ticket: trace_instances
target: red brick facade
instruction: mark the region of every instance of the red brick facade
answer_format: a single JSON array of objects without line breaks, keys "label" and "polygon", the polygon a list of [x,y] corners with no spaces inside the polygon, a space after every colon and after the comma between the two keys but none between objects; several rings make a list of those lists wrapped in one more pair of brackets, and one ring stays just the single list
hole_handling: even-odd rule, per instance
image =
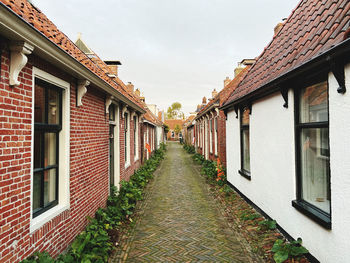
[{"label": "red brick facade", "polygon": [[[91,85],[83,99],[83,106],[77,108],[76,101],[76,86],[77,80],[34,55],[29,55],[29,61],[19,75],[20,86],[16,87],[9,87],[9,79],[10,51],[4,50],[1,56],[0,101],[0,227],[0,262],[9,263],[17,262],[27,257],[35,251],[47,251],[54,256],[64,251],[73,240],[77,234],[83,230],[87,223],[86,216],[93,216],[98,207],[104,207],[109,193],[109,121],[105,109],[106,95],[97,88]],[[69,191],[70,197],[69,208],[45,223],[37,230],[30,232],[31,214],[31,203],[32,149],[33,145],[32,130],[32,114],[33,66],[70,83],[70,158]],[[141,158],[134,160],[134,122],[130,120],[130,166],[125,169],[124,152],[124,122],[120,115],[120,180],[128,180],[141,163]],[[141,146],[140,123],[139,128],[139,156],[141,156]]]},{"label": "red brick facade", "polygon": [[[197,152],[201,154],[211,160],[215,161],[219,158],[225,167],[226,165],[226,125],[225,121],[226,119],[225,115],[223,111],[219,111],[219,116],[214,109],[206,115],[200,118],[196,118],[196,124],[194,125],[195,135],[195,145],[197,149]],[[215,118],[217,121],[217,135],[216,137],[215,130]],[[212,136],[210,136],[210,122],[212,122],[211,128]],[[205,152],[206,148],[208,151],[207,156]],[[210,145],[210,138],[211,140],[211,148]],[[206,136],[204,135],[206,130]]]}]

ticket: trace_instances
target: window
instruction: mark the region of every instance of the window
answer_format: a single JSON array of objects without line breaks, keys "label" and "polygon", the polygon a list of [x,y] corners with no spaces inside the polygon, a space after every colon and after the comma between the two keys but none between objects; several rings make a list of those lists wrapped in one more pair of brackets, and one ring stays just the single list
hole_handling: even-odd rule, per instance
[{"label": "window", "polygon": [[115,129],[116,125],[115,120],[115,105],[113,104],[112,103],[109,107],[109,155],[110,181],[110,185],[115,185],[115,160]]},{"label": "window", "polygon": [[331,211],[330,188],[330,167],[329,136],[328,105],[328,82],[324,81],[317,84],[311,85],[296,92],[296,100],[295,104],[296,110],[295,122],[296,132],[297,172],[297,200],[293,202],[293,206],[297,208],[317,221],[328,228],[330,228],[330,215]]},{"label": "window", "polygon": [[58,164],[59,134],[62,128],[62,109],[62,90],[55,86],[42,80],[35,78],[34,118],[34,163],[33,200],[32,204],[33,214],[33,218],[47,210],[58,204],[58,183],[59,169]]},{"label": "window", "polygon": [[212,127],[213,129],[212,125],[213,127],[212,123],[212,119],[209,119],[209,127],[210,137],[209,135],[210,139],[209,137],[210,143],[209,141],[210,147],[210,153],[213,153],[213,144],[212,142],[213,138]]},{"label": "window", "polygon": [[126,166],[130,164],[130,125],[129,114],[130,113],[126,112],[124,114],[124,148],[125,160],[125,164]]},{"label": "window", "polygon": [[251,179],[250,170],[250,138],[249,134],[250,110],[247,106],[245,108],[241,110],[240,119],[240,129],[241,151],[241,169],[239,172],[241,175],[250,180]]},{"label": "window", "polygon": [[69,208],[70,148],[70,132],[69,127],[70,119],[70,84],[56,77],[37,68],[33,67],[33,92],[32,103],[33,107],[32,118],[32,157],[31,192],[31,206],[30,231],[31,233],[38,229],[50,220],[64,211]]},{"label": "window", "polygon": [[214,134],[215,140],[215,154],[217,157],[218,153],[218,118],[217,116],[214,120],[214,128],[215,136]]},{"label": "window", "polygon": [[138,158],[138,120],[137,116],[134,116],[133,120],[134,122],[134,160],[137,160]]},{"label": "window", "polygon": [[115,120],[115,105],[113,104],[112,103],[109,107],[109,121],[114,122]]}]

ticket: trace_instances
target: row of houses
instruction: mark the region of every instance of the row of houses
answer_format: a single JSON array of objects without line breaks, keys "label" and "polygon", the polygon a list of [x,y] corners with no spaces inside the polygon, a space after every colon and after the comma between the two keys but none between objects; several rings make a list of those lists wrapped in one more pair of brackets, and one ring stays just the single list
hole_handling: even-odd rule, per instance
[{"label": "row of houses", "polygon": [[350,84],[350,2],[346,0],[301,0],[288,18],[277,26],[272,40],[255,60],[243,60],[240,65],[246,67],[216,95],[207,103],[200,105],[195,119],[186,126],[187,143],[192,143],[205,158],[213,160],[220,158],[226,165],[228,183],[248,201],[268,217],[277,220],[280,230],[293,239],[302,238],[304,246],[308,248],[314,260],[322,262],[348,262],[350,257],[349,242],[350,222],[350,161],[349,156],[350,141],[349,136],[350,97],[348,89]]},{"label": "row of houses", "polygon": [[20,261],[38,250],[46,250],[54,256],[64,251],[76,236],[87,224],[86,216],[93,216],[97,208],[105,206],[111,185],[119,186],[121,180],[127,180],[161,143],[165,137],[163,124],[147,106],[144,99],[131,83],[124,84],[118,76],[119,61],[103,61],[79,38],[75,44],[51,22],[41,11],[26,0],[0,0],[0,7],[0,188],[0,262],[11,263]]}]

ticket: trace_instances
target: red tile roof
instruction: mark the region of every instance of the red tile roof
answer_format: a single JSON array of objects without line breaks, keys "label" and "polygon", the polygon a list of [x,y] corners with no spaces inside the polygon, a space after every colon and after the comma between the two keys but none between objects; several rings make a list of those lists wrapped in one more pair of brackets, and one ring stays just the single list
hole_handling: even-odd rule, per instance
[{"label": "red tile roof", "polygon": [[142,108],[142,105],[138,99],[136,99],[126,91],[121,80],[118,79],[115,83],[108,75],[105,69],[104,63],[98,56],[93,60],[91,59],[83,52],[62,32],[37,8],[27,1],[25,0],[0,0],[8,9],[18,15],[26,22],[41,33],[60,48],[87,68],[131,101]]},{"label": "red tile roof", "polygon": [[251,93],[278,78],[314,59],[320,54],[325,52],[343,41],[345,32],[349,28],[350,14],[350,0],[302,0],[286,21],[281,30],[277,33],[269,44],[264,50],[250,70],[245,78],[240,84],[227,101],[226,105],[231,103]]},{"label": "red tile roof", "polygon": [[174,119],[167,119],[163,122],[169,127],[170,130],[174,130],[176,125],[178,125],[182,128],[183,125],[185,121],[184,120]]}]

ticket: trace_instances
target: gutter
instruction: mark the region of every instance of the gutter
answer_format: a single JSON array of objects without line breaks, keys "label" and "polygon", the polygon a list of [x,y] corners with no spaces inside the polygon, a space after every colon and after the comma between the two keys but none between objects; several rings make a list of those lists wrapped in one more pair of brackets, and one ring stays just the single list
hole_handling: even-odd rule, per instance
[{"label": "gutter", "polygon": [[292,80],[297,77],[311,71],[316,69],[314,68],[319,68],[320,72],[325,71],[331,71],[331,61],[342,61],[344,57],[346,58],[345,54],[350,53],[350,38],[345,40],[339,44],[331,48],[325,52],[320,54],[312,59],[304,63],[299,66],[288,71],[282,75],[274,79],[260,87],[254,91],[243,96],[219,108],[220,110],[229,111],[233,109],[238,105],[253,101],[264,97],[281,90],[281,88],[286,88],[286,82]]},{"label": "gutter", "polygon": [[143,123],[147,123],[155,127],[157,126],[157,125],[147,120],[143,120]]},{"label": "gutter", "polygon": [[215,108],[220,106],[219,103],[212,103],[214,104],[210,105],[210,107],[208,107],[205,111],[195,117],[197,118],[193,119],[196,120],[203,116],[204,115],[211,110]]},{"label": "gutter", "polygon": [[33,53],[43,58],[47,61],[52,63],[56,66],[73,76],[79,79],[89,80],[92,84],[106,92],[122,102],[142,113],[145,113],[145,110],[133,102],[128,99],[122,94],[78,61],[57,45],[50,40],[39,31],[16,14],[12,10],[8,8],[0,1],[0,33],[10,40],[19,40],[24,41],[35,47]]}]

